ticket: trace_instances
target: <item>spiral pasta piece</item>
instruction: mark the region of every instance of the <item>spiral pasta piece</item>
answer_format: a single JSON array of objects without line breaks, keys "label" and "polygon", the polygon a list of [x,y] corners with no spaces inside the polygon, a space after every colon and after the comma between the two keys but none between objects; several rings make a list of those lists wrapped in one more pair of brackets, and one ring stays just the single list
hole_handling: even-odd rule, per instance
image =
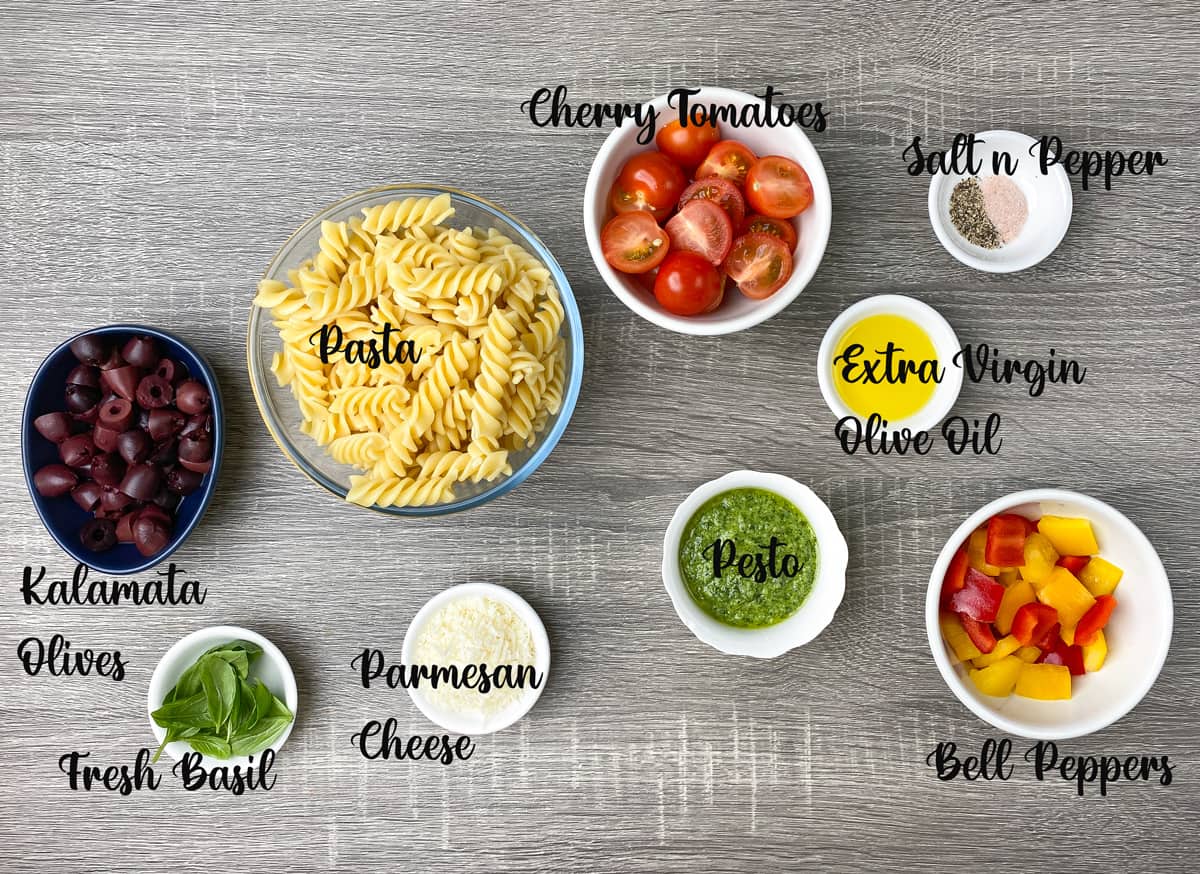
[{"label": "spiral pasta piece", "polygon": [[438,225],[455,214],[449,194],[442,194],[435,197],[410,197],[363,209],[363,230],[375,235],[405,228],[423,227],[431,225]]}]

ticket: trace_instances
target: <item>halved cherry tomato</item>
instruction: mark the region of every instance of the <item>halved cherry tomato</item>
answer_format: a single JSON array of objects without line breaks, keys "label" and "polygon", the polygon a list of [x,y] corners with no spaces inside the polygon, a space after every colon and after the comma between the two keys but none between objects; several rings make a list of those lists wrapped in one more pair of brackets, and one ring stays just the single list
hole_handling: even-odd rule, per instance
[{"label": "halved cherry tomato", "polygon": [[646,210],[658,221],[664,220],[670,215],[687,183],[684,171],[664,154],[656,150],[637,154],[630,158],[622,168],[615,181],[610,196],[611,207],[619,214]]},{"label": "halved cherry tomato", "polygon": [[607,262],[615,269],[624,273],[637,274],[649,272],[659,265],[666,256],[670,246],[669,234],[658,225],[649,212],[633,212],[614,216],[603,226],[600,237],[602,250]]},{"label": "halved cherry tomato", "polygon": [[658,132],[655,141],[658,148],[669,157],[688,170],[693,170],[703,162],[711,149],[721,139],[717,126],[707,124],[682,126],[678,119],[669,123]]},{"label": "halved cherry tomato", "polygon": [[675,315],[687,316],[700,314],[711,311],[720,303],[724,289],[724,280],[718,269],[702,257],[690,252],[671,252],[659,268],[654,288],[655,297],[664,308]]},{"label": "halved cherry tomato", "polygon": [[813,203],[813,189],[807,173],[800,165],[789,159],[781,156],[767,156],[754,163],[747,174],[745,186],[746,198],[752,209],[770,217],[787,219],[798,215]]},{"label": "halved cherry tomato", "polygon": [[790,250],[794,251],[798,241],[798,235],[794,224],[789,220],[770,217],[757,213],[753,213],[744,220],[738,232],[741,235],[752,233],[764,233],[779,237],[783,240]]},{"label": "halved cherry tomato", "polygon": [[724,140],[713,146],[696,172],[695,178],[721,177],[740,187],[745,183],[749,169],[757,161],[757,157],[745,144],[732,140]]},{"label": "halved cherry tomato", "polygon": [[745,217],[745,202],[741,193],[733,183],[718,177],[711,177],[696,180],[684,190],[679,200],[680,210],[688,203],[697,199],[709,200],[715,203],[727,212],[733,228],[739,227]]},{"label": "halved cherry tomato", "polygon": [[741,292],[752,299],[762,299],[768,297],[784,285],[791,276],[793,263],[791,251],[780,238],[766,234],[753,233],[745,235],[735,240],[725,263],[726,272],[736,281]]},{"label": "halved cherry tomato", "polygon": [[687,202],[667,223],[665,229],[669,236],[671,251],[686,251],[699,254],[715,266],[720,265],[728,254],[733,240],[733,226],[726,211],[713,201],[698,199]]}]

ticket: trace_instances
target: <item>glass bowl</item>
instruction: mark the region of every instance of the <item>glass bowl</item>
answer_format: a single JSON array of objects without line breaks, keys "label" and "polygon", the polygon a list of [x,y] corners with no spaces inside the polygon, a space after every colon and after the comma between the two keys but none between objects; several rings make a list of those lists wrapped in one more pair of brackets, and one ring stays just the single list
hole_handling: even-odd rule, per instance
[{"label": "glass bowl", "polygon": [[[522,222],[497,205],[464,191],[432,184],[394,184],[363,190],[336,202],[305,222],[281,247],[265,271],[264,278],[286,281],[287,273],[318,250],[322,220],[342,221],[359,214],[362,209],[403,197],[450,195],[456,214],[444,224],[449,227],[493,227],[527,249],[547,267],[560,294],[565,317],[559,330],[565,344],[565,368],[562,404],[531,447],[508,454],[513,474],[488,482],[455,484],[453,501],[421,506],[368,507],[374,511],[403,516],[429,516],[459,511],[484,503],[516,488],[544,462],[568,425],[582,382],[584,352],[581,317],[567,278],[546,245]],[[270,368],[273,355],[283,347],[269,312],[252,305],[248,324],[247,361],[253,395],[269,432],[284,453],[306,476],[344,500],[348,492],[350,476],[361,473],[356,467],[335,461],[317,442],[301,431],[301,411],[289,388],[279,386]]]}]

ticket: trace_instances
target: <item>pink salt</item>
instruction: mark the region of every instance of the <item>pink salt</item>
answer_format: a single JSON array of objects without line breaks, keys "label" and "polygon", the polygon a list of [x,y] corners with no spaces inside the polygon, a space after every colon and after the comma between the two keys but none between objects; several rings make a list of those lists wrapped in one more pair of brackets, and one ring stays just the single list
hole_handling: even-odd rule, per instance
[{"label": "pink salt", "polygon": [[994,226],[1003,243],[1009,243],[1018,236],[1028,217],[1027,202],[1019,187],[1007,176],[986,176],[979,181],[986,214]]}]

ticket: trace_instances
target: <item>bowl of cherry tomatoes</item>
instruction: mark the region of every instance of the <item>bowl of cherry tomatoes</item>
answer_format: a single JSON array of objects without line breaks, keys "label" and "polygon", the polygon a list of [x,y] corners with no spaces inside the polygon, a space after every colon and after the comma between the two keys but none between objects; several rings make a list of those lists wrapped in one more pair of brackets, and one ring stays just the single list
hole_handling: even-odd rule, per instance
[{"label": "bowl of cherry tomatoes", "polygon": [[761,98],[725,88],[703,88],[688,100],[688,119],[680,119],[678,106],[665,95],[649,103],[658,114],[654,144],[639,144],[637,123],[629,119],[608,136],[592,164],[585,191],[584,226],[591,256],[608,286],[629,308],[651,322],[677,332],[696,335],[728,334],[749,328],[779,313],[800,294],[817,270],[827,244],[831,221],[831,201],[827,177],[817,151],[799,125],[755,126],[733,124],[709,111],[712,107],[725,108],[736,118],[756,104],[766,107]]}]

